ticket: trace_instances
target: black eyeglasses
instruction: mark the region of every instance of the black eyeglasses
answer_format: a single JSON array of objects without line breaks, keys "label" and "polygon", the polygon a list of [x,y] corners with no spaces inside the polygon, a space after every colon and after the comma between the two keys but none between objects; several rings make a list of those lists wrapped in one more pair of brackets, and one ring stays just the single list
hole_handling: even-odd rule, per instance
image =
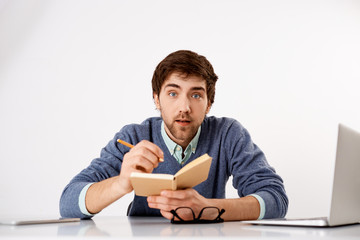
[{"label": "black eyeglasses", "polygon": [[187,207],[180,207],[170,211],[173,215],[173,218],[171,219],[171,223],[181,224],[194,223],[217,223],[224,222],[224,221],[221,217],[221,216],[225,211],[224,209],[220,209],[216,207],[206,207],[202,209],[197,217],[196,218],[195,214],[191,208]]}]

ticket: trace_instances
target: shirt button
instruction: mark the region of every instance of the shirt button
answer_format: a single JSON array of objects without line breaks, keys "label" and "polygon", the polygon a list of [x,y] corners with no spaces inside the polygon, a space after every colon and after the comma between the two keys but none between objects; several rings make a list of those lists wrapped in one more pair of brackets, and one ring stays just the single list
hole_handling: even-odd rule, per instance
[{"label": "shirt button", "polygon": [[177,147],[176,150],[179,151],[181,150],[180,147]]}]

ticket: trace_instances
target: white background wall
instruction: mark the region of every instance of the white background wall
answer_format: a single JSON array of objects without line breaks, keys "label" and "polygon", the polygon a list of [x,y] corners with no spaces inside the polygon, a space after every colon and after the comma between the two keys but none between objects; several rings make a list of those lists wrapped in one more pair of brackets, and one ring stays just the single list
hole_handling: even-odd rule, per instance
[{"label": "white background wall", "polygon": [[[326,215],[328,211],[338,122],[360,130],[360,1],[281,0],[237,1],[193,1],[146,1],[44,0],[1,0],[0,5],[0,216],[33,215],[58,215],[58,203],[62,190],[75,174],[85,168],[122,126],[131,123],[139,123],[149,116],[158,116],[152,98],[150,81],[155,67],[170,52],[181,49],[190,49],[206,56],[212,63],[219,77],[215,102],[209,115],[235,117],[250,131],[254,140],[265,152],[269,161],[283,178],[290,200],[289,217]],[[124,215],[132,196],[128,195],[100,213],[104,215]],[[236,197],[235,193],[229,184],[228,197]]]}]

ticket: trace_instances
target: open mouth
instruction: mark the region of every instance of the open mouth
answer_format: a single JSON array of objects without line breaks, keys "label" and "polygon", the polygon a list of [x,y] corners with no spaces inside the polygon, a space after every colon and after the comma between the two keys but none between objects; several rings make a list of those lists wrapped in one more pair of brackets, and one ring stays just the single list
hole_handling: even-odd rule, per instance
[{"label": "open mouth", "polygon": [[182,126],[186,126],[191,123],[190,122],[189,120],[175,120],[175,122]]}]

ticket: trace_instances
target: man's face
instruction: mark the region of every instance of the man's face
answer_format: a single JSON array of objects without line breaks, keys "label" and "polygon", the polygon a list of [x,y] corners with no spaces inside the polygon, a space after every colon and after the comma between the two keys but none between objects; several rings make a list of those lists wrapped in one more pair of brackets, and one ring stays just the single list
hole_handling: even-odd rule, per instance
[{"label": "man's face", "polygon": [[159,96],[154,93],[154,98],[156,106],[161,113],[162,118],[165,124],[165,129],[169,137],[175,142],[184,148],[187,146],[195,135],[205,116],[209,111],[211,106],[208,100],[206,90],[206,81],[200,77],[190,75],[186,76],[175,72],[170,75],[164,82],[161,88]]}]

